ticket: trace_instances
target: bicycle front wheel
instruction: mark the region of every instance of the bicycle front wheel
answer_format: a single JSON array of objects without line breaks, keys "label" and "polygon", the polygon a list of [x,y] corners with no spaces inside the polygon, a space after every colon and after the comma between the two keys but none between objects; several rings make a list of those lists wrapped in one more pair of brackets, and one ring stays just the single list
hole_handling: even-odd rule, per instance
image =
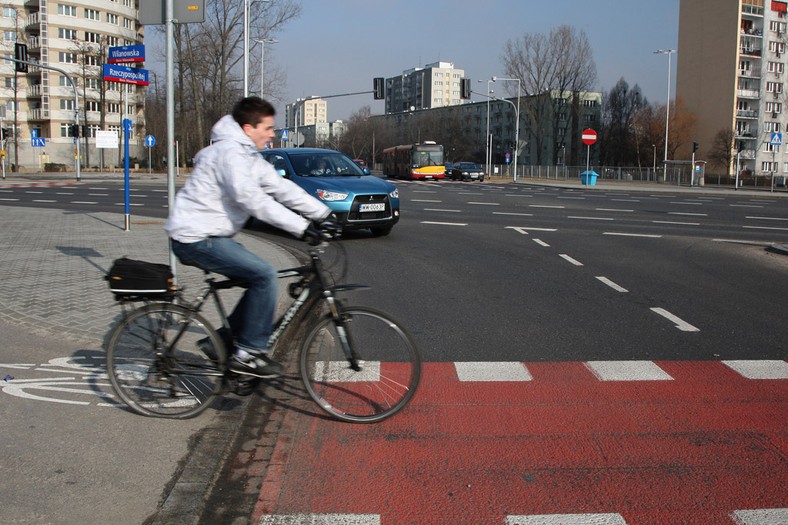
[{"label": "bicycle front wheel", "polygon": [[155,303],[134,310],[115,328],[108,343],[106,360],[109,379],[117,396],[137,413],[148,416],[178,419],[193,417],[205,410],[222,391],[226,358],[226,352],[220,337],[203,317],[182,306],[168,303]]},{"label": "bicycle front wheel", "polygon": [[[300,372],[308,393],[319,406],[336,419],[349,422],[368,423],[378,422],[397,413],[408,403],[415,393],[421,375],[421,357],[413,339],[404,327],[381,311],[364,307],[350,307],[342,311],[342,322],[337,322],[331,317],[323,318],[305,340],[300,357]],[[351,364],[345,349],[349,350],[357,367]]]}]

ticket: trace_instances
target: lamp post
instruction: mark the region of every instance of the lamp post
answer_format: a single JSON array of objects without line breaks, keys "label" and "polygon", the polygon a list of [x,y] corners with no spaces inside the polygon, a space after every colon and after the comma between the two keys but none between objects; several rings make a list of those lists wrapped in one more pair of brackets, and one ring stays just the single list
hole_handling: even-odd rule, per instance
[{"label": "lamp post", "polygon": [[255,41],[261,45],[261,51],[260,80],[260,99],[264,98],[264,63],[265,45],[266,43],[271,44],[278,43],[278,41],[274,39],[268,39],[265,38],[261,39],[255,39]]},{"label": "lamp post", "polygon": [[653,172],[656,182],[656,145],[654,144],[652,144],[653,152]]},{"label": "lamp post", "polygon": [[677,51],[674,49],[669,49],[665,50],[659,49],[653,52],[656,54],[667,54],[668,58],[667,83],[666,119],[665,128],[664,162],[663,169],[663,182],[667,182],[667,171],[668,149],[669,126],[670,104],[670,94],[671,88],[670,84],[671,80],[671,55]]},{"label": "lamp post", "polygon": [[[514,107],[516,117],[519,121],[519,109],[514,103],[509,100],[500,98],[493,95],[486,95],[488,99],[488,107],[490,99],[494,99],[499,101],[508,103]],[[472,93],[479,94],[477,95],[485,96],[484,94],[478,93],[472,91]],[[516,174],[515,176],[515,181],[516,179]]]},{"label": "lamp post", "polygon": [[521,92],[521,80],[518,78],[508,78],[492,77],[493,81],[499,80],[504,81],[516,81],[518,84],[518,88],[516,112],[515,146],[514,159],[514,180],[517,181],[518,154],[520,146],[519,143],[519,127],[520,119],[519,117],[520,113],[519,109]]},{"label": "lamp post", "polygon": [[248,97],[249,58],[249,13],[250,5],[255,2],[266,1],[271,1],[269,0],[243,0],[243,96]]},{"label": "lamp post", "polygon": [[[487,112],[486,135],[486,147],[485,169],[488,179],[491,175],[491,161],[490,126],[490,83],[495,81],[494,79],[486,80],[487,84]],[[483,80],[478,80],[478,82],[486,82]]]}]

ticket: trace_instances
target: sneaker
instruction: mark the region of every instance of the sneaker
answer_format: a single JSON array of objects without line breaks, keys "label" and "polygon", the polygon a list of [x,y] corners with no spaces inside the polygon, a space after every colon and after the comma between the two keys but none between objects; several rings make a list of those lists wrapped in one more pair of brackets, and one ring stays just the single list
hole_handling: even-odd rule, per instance
[{"label": "sneaker", "polygon": [[283,371],[283,367],[278,363],[270,359],[264,355],[246,357],[242,358],[235,354],[230,360],[230,370],[238,374],[247,375],[263,378],[272,378],[282,375]]}]

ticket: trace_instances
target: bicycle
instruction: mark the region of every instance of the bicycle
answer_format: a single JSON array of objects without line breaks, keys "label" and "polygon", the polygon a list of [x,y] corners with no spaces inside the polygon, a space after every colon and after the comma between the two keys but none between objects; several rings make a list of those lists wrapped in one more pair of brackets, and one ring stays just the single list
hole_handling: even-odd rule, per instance
[{"label": "bicycle", "polygon": [[[316,318],[317,322],[308,332],[300,349],[299,366],[300,377],[309,395],[320,408],[336,419],[347,422],[370,423],[382,421],[403,409],[415,394],[421,375],[421,357],[413,338],[399,322],[380,310],[361,306],[350,306],[337,297],[337,293],[368,287],[363,285],[335,284],[321,257],[333,236],[326,236],[318,246],[309,246],[309,264],[278,271],[278,278],[295,278],[288,288],[294,302],[275,323],[270,342],[271,348],[296,325],[295,320]],[[206,302],[213,299],[223,327],[229,332],[227,316],[218,291],[245,284],[240,280],[228,279],[217,280],[206,273],[205,288],[191,305],[183,300],[183,289],[176,290],[172,298],[148,303],[129,312],[110,334],[106,355],[108,375],[115,393],[134,411],[142,415],[178,419],[194,417],[207,409],[218,396],[230,390],[238,379],[229,369],[227,345],[215,328],[206,320],[201,311]],[[345,262],[348,255],[342,250]]]}]

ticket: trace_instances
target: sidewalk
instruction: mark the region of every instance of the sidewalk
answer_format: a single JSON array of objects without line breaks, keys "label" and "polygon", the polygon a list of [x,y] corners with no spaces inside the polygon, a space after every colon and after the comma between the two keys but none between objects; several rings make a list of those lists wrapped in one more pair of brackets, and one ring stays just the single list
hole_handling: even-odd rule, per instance
[{"label": "sidewalk", "polygon": [[[2,225],[0,229],[0,323],[7,327],[2,335],[5,344],[4,361],[40,359],[42,363],[61,357],[66,349],[81,348],[80,354],[96,355],[102,366],[104,337],[121,312],[103,277],[114,259],[124,256],[160,263],[168,262],[168,245],[161,218],[132,217],[130,231],[124,231],[124,215],[116,213],[95,213],[7,206],[0,206]],[[133,442],[114,441],[128,452],[116,457],[126,471],[123,478],[146,479],[145,491],[129,482],[136,504],[156,508],[156,495],[165,490],[163,502],[156,512],[154,523],[192,523],[202,510],[204,494],[208,491],[243,420],[249,398],[228,397],[234,409],[223,407],[194,420],[185,421],[151,420],[119,410],[94,407],[102,398],[93,396],[92,406],[77,414],[72,409],[51,413],[56,403],[14,399],[5,405],[6,424],[19,429],[63,425],[60,417],[72,417],[76,425],[102,444],[97,446],[88,436],[79,436],[73,431],[59,438],[55,432],[53,438],[80,452],[69,457],[95,452],[99,448],[112,448],[110,433],[116,430]],[[276,268],[288,268],[297,264],[291,253],[271,243],[241,232],[236,238],[253,252],[261,255]],[[203,272],[194,268],[177,265],[179,285],[186,287],[186,296],[191,297],[202,288]],[[113,495],[110,489],[99,494],[89,492],[91,484],[86,480],[78,489],[67,489],[81,497],[90,497],[105,510],[114,507],[102,494]],[[41,373],[3,367],[0,372],[10,386],[33,381],[25,377]],[[115,479],[111,464],[93,465],[89,479]],[[227,306],[234,305],[242,289],[230,289],[221,294]],[[25,469],[37,468],[45,470],[48,457],[42,456],[36,465],[26,464]],[[156,461],[156,454],[166,458],[182,457],[180,464]],[[212,308],[205,311],[208,321],[217,322]],[[45,347],[26,348],[40,341],[53,341]],[[146,444],[155,448],[157,454],[140,452]],[[287,303],[285,290],[280,289],[280,306]],[[28,477],[17,483],[26,494]],[[23,436],[13,442],[24,451]],[[58,395],[56,387],[50,397],[74,395],[67,392]],[[23,473],[9,471],[7,480]],[[66,498],[64,494],[49,494],[54,498]],[[189,447],[185,457],[179,451]],[[71,522],[62,515],[63,523]],[[156,464],[146,464],[146,458]]]}]

